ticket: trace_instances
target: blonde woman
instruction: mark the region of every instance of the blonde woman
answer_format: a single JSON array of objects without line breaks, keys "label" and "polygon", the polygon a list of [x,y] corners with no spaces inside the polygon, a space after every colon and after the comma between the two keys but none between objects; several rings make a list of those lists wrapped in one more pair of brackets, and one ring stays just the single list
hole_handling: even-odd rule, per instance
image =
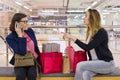
[{"label": "blonde woman", "polygon": [[84,20],[84,24],[85,24],[87,29],[86,38],[86,43],[84,43],[79,40],[75,37],[69,34],[64,34],[64,38],[67,38],[73,41],[80,47],[86,51],[89,57],[89,61],[84,61],[77,64],[75,76],[75,80],[92,80],[92,77],[98,73],[102,74],[106,74],[111,73],[114,69],[115,67],[113,57],[111,52],[108,47],[108,35],[105,29],[101,27],[101,22],[100,15],[98,11],[94,9],[90,9],[86,12]]}]

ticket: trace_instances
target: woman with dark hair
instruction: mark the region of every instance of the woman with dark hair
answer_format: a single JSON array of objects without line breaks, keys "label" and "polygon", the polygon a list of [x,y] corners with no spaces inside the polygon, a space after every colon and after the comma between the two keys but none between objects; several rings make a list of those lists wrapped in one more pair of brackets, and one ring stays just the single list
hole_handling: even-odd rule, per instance
[{"label": "woman with dark hair", "polygon": [[[26,51],[30,51],[31,53],[37,61],[38,64],[40,64],[40,53],[37,42],[35,35],[32,29],[28,27],[27,21],[28,21],[27,17],[28,16],[22,13],[16,13],[13,17],[10,25],[10,29],[11,33],[6,37],[6,40],[10,47],[13,49],[14,53],[14,54],[10,62],[13,66],[15,62],[15,54],[24,55],[28,52]],[[26,75],[28,79],[29,80],[36,80],[37,75],[36,66],[36,62],[33,66],[19,67],[14,67],[16,78],[16,80],[25,80]]]},{"label": "woman with dark hair", "polygon": [[100,15],[98,11],[94,9],[90,9],[86,12],[84,20],[84,24],[85,24],[87,28],[86,39],[86,43],[83,43],[83,42],[79,40],[75,37],[69,34],[64,34],[64,38],[67,38],[75,42],[76,44],[87,52],[89,59],[89,61],[86,61],[80,62],[77,64],[75,76],[75,80],[92,80],[92,77],[98,73],[102,74],[106,74],[111,73],[114,69],[115,67],[113,57],[111,52],[108,47],[108,36],[107,31],[103,28],[101,26],[101,22]]}]

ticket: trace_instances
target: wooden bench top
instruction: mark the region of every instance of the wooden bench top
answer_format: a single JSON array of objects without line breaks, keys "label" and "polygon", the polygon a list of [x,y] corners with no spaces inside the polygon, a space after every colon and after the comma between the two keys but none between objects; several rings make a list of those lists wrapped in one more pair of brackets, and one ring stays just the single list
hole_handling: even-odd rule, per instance
[{"label": "wooden bench top", "polygon": [[[15,76],[14,69],[13,67],[0,67],[0,76],[2,77],[6,77],[4,76],[9,77],[14,77]],[[70,73],[64,74],[66,73],[52,73],[50,74],[40,74],[41,77],[73,77],[74,75],[74,73]],[[120,76],[120,69],[118,68],[117,67],[113,73],[103,75],[101,74],[95,75],[98,76]]]}]

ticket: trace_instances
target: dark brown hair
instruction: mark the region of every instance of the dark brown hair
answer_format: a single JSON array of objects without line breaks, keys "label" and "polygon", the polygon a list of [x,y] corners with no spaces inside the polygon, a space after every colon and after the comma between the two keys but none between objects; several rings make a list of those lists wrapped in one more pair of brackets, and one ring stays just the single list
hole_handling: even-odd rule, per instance
[{"label": "dark brown hair", "polygon": [[20,22],[21,19],[26,17],[28,16],[22,13],[17,13],[13,16],[10,26],[10,31],[15,31],[15,22]]}]

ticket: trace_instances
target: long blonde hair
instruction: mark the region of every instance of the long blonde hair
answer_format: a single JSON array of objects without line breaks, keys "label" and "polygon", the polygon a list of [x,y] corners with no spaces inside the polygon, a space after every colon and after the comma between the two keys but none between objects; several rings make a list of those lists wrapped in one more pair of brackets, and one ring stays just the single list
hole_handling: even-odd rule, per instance
[{"label": "long blonde hair", "polygon": [[90,33],[91,31],[91,35],[90,39],[96,34],[101,27],[101,20],[100,15],[98,11],[94,9],[89,9],[88,11],[90,15],[89,16],[89,25],[87,27],[86,40],[87,40]]}]

